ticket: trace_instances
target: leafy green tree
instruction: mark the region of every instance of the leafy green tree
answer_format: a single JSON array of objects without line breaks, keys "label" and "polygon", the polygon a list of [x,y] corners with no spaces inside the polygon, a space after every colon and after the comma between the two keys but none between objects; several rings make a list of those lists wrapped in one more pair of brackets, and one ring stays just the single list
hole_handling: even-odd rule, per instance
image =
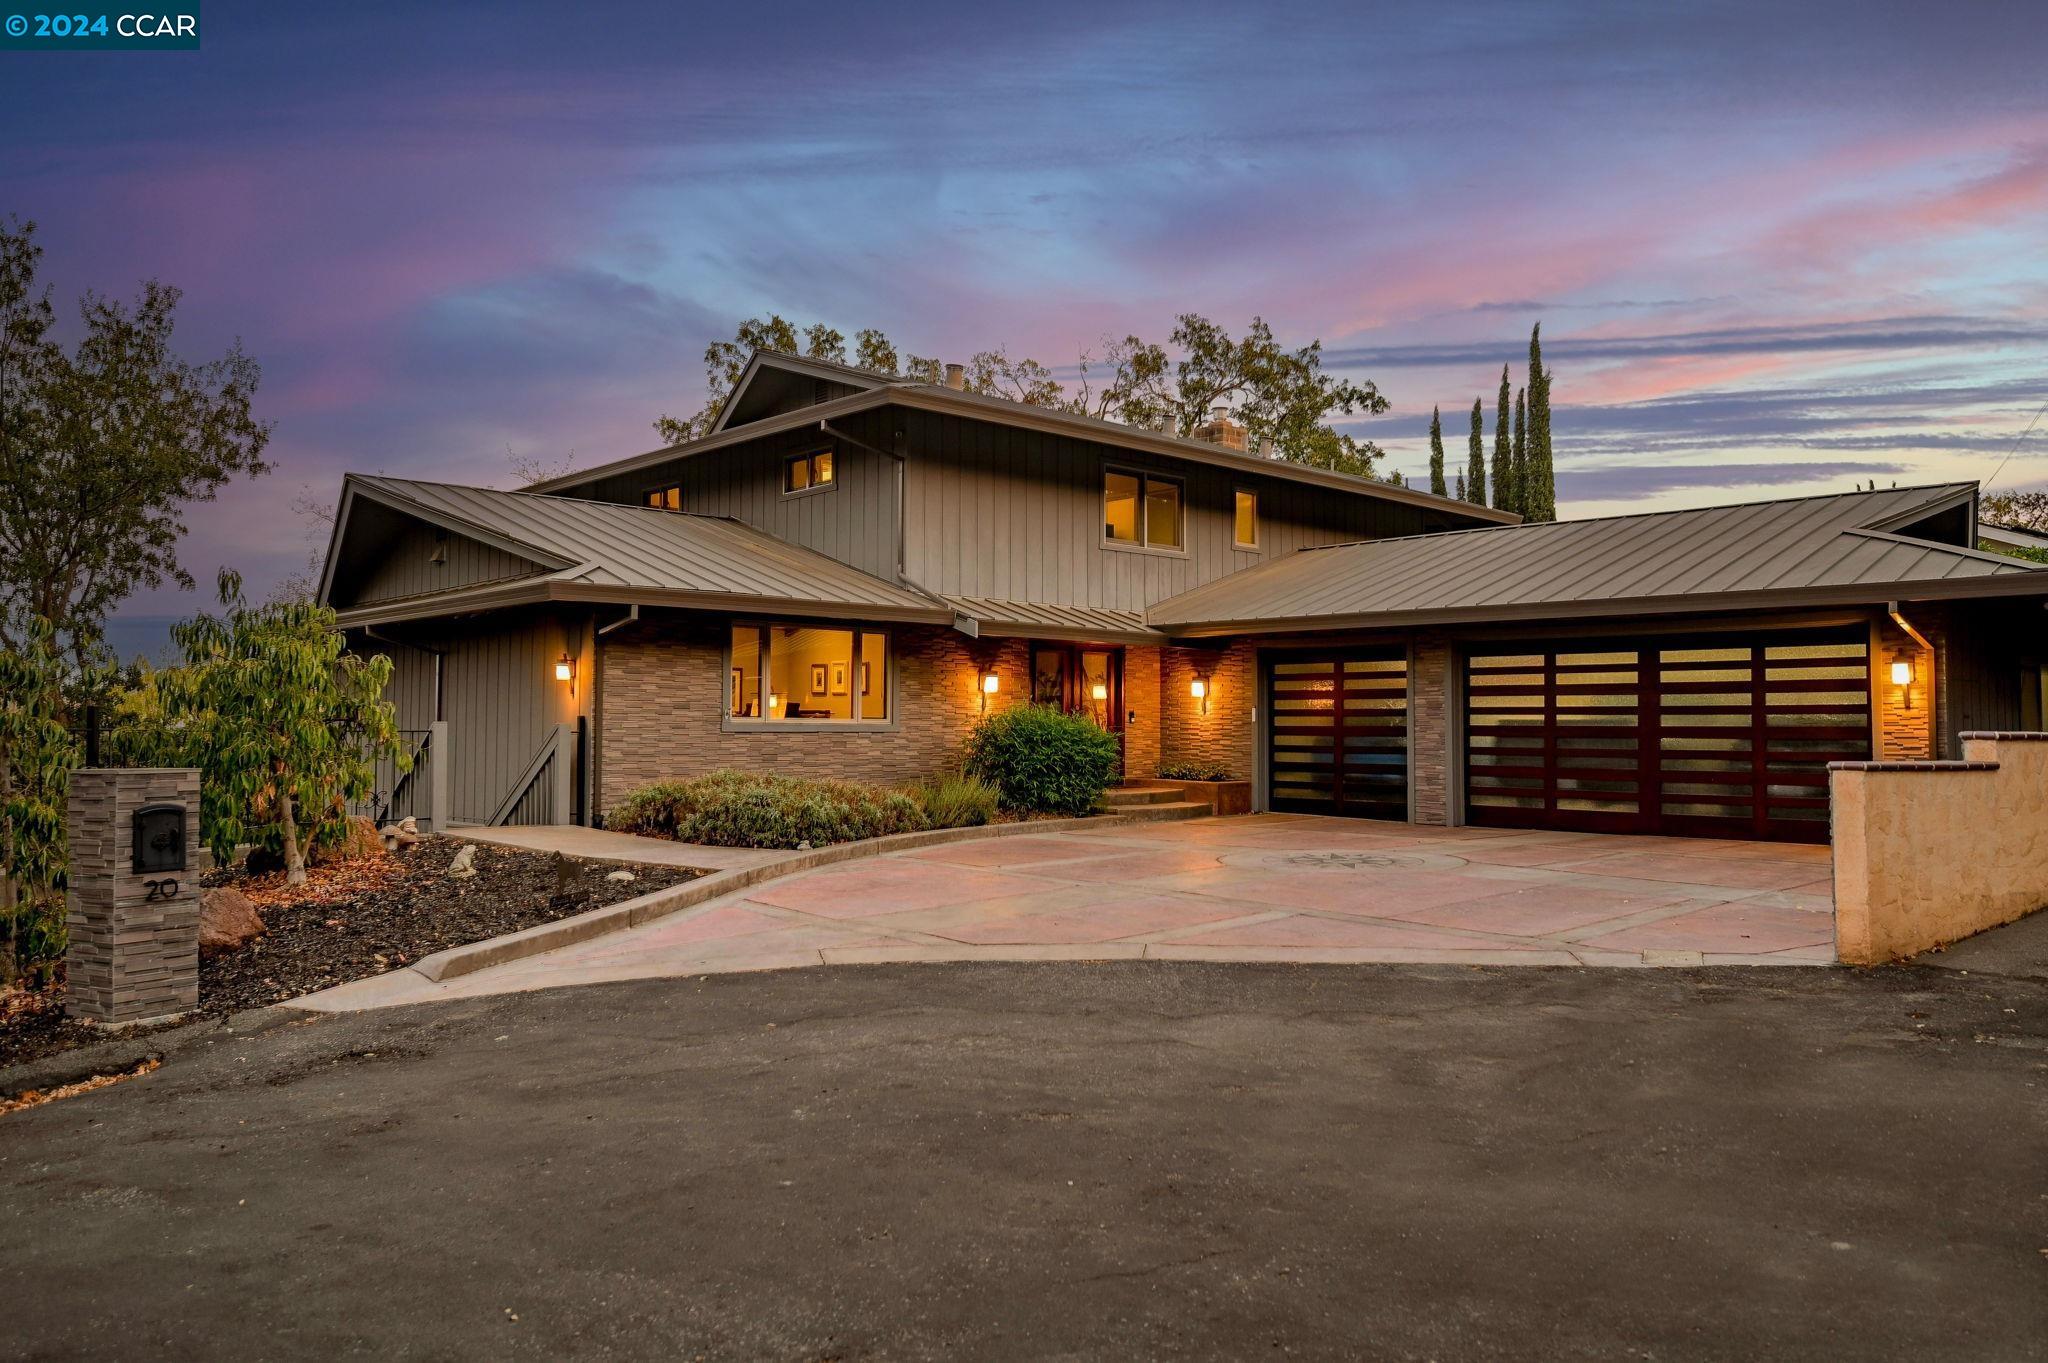
[{"label": "leafy green tree", "polygon": [[1508,365],[1504,365],[1498,395],[1492,459],[1493,503],[1495,509],[1516,510],[1515,474],[1510,432],[1510,419],[1512,399]]},{"label": "leafy green tree", "polygon": [[[1323,373],[1320,339],[1292,351],[1278,345],[1264,320],[1255,316],[1244,337],[1234,340],[1220,327],[1197,314],[1181,314],[1169,341],[1182,353],[1176,365],[1177,434],[1190,435],[1216,405],[1228,404],[1247,431],[1248,444],[1256,450],[1270,439],[1281,457],[1311,464],[1329,453],[1332,414],[1382,414],[1390,405],[1371,382],[1359,384]],[[1346,436],[1339,443],[1350,458],[1369,466],[1381,452],[1376,445]]]},{"label": "leafy green tree", "polygon": [[1528,480],[1523,496],[1526,516],[1533,521],[1556,521],[1556,502],[1554,463],[1551,446],[1551,374],[1543,366],[1540,343],[1540,326],[1539,322],[1532,330],[1529,353]]},{"label": "leafy green tree", "polygon": [[46,620],[32,621],[22,647],[0,649],[0,856],[0,919],[4,919],[5,955],[0,957],[0,984],[10,983],[25,973],[47,973],[63,952],[65,912],[61,880],[66,860],[66,799],[69,777],[80,756],[64,720],[66,668],[54,630]]},{"label": "leafy green tree", "polygon": [[2048,534],[2048,491],[1984,493],[1980,496],[1979,518],[1982,523]]},{"label": "leafy green tree", "polygon": [[407,770],[394,707],[381,698],[393,670],[389,658],[348,653],[331,608],[300,599],[250,606],[242,598],[240,577],[224,570],[218,583],[222,615],[201,614],[171,631],[184,653],[183,665],[156,674],[168,749],[202,772],[202,839],[224,865],[241,842],[281,849],[290,884],[304,883],[306,847],[342,835],[347,802],[366,798],[374,783],[376,760],[389,756]]},{"label": "leafy green tree", "polygon": [[1445,461],[1445,454],[1442,437],[1442,427],[1439,408],[1433,407],[1430,431],[1430,457],[1429,461],[1430,491],[1438,496],[1447,495]]},{"label": "leafy green tree", "polygon": [[1526,425],[1526,389],[1517,387],[1514,410],[1512,447],[1513,481],[1516,493],[1516,504],[1511,508],[1528,519],[1530,500],[1530,469],[1528,455]]},{"label": "leafy green tree", "polygon": [[82,663],[109,610],[136,590],[193,581],[176,558],[187,503],[211,499],[233,476],[263,474],[270,427],[251,414],[260,369],[236,344],[219,358],[195,366],[172,349],[179,290],[148,280],[132,304],[88,292],[80,301],[80,338],[69,353],[51,336],[55,318],[48,291],[35,283],[41,256],[33,222],[0,223],[0,647],[23,651],[39,618],[51,623],[61,643]]},{"label": "leafy green tree", "polygon": [[[845,334],[820,322],[801,329],[777,313],[741,322],[732,340],[712,342],[705,351],[707,400],[700,410],[686,419],[662,414],[653,424],[658,436],[670,444],[681,444],[707,434],[756,351],[769,351],[846,364]],[[913,355],[901,359],[906,368],[899,369],[899,353],[882,332],[871,328],[857,332],[853,364],[892,377],[905,373],[931,381],[939,377],[939,362]]]},{"label": "leafy green tree", "polygon": [[975,354],[965,367],[965,391],[1004,398],[1028,405],[1053,407],[1063,405],[1064,390],[1047,368],[1033,358],[1012,359],[1003,347]]},{"label": "leafy green tree", "polygon": [[1471,412],[1468,442],[1468,463],[1462,482],[1461,498],[1484,507],[1487,503],[1487,475],[1483,439],[1483,402],[1476,398]]},{"label": "leafy green tree", "polygon": [[[1118,421],[1139,428],[1158,431],[1178,430],[1178,400],[1169,377],[1170,360],[1164,347],[1129,334],[1120,341],[1105,341],[1101,356],[1084,351],[1078,361],[1078,390],[1063,401],[1064,408],[1079,415]],[[1097,366],[1107,366],[1109,379],[1098,390],[1091,376]]]}]

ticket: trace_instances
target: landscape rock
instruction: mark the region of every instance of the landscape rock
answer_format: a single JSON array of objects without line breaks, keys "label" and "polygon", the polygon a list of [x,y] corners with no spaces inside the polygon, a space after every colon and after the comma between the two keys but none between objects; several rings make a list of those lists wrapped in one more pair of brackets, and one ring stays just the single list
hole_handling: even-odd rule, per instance
[{"label": "landscape rock", "polygon": [[631,882],[637,879],[633,872],[622,868],[609,873],[604,877],[608,882],[623,883]]},{"label": "landscape rock", "polygon": [[456,852],[445,873],[451,878],[462,879],[472,878],[477,874],[475,866],[476,850],[475,844],[465,844]]},{"label": "landscape rock", "polygon": [[350,816],[346,822],[346,830],[341,839],[331,844],[315,846],[308,857],[309,864],[317,865],[336,864],[385,855],[388,848],[373,820],[365,816]]},{"label": "landscape rock", "polygon": [[202,952],[210,953],[233,950],[265,932],[265,926],[253,902],[238,890],[228,887],[216,887],[203,890],[200,898],[199,947]]}]

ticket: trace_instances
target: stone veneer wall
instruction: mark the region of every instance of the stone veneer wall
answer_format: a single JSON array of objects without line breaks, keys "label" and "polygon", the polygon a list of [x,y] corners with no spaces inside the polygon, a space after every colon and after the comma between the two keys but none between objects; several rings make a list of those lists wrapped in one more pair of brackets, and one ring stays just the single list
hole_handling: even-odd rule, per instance
[{"label": "stone veneer wall", "polygon": [[[1887,617],[1879,623],[1869,667],[1876,697],[1876,757],[1888,761],[1925,760],[1937,756],[1937,721],[1942,689],[1934,653],[1922,647]],[[1890,663],[1904,655],[1914,666],[1914,682],[1908,687],[1895,686],[1890,680]]]},{"label": "stone veneer wall", "polygon": [[1411,641],[1409,667],[1409,771],[1412,821],[1418,824],[1443,825],[1449,822],[1450,796],[1449,787],[1450,765],[1448,696],[1451,650],[1448,640],[1439,634],[1419,634]]},{"label": "stone veneer wall", "polygon": [[917,779],[957,766],[966,734],[982,712],[977,685],[981,667],[992,659],[1002,688],[990,700],[992,708],[1013,704],[1028,694],[1028,647],[1022,640],[974,640],[946,627],[906,626],[894,630],[896,681],[894,726],[884,730],[724,732],[724,651],[730,632],[725,621],[648,621],[604,638],[599,667],[599,807],[606,810],[636,788],[656,781],[691,777],[725,766],[804,777],[843,778],[885,783]]},{"label": "stone veneer wall", "polygon": [[1161,740],[1161,648],[1131,645],[1125,649],[1124,670],[1124,695],[1126,715],[1124,773],[1127,781],[1156,778],[1160,762]]},{"label": "stone veneer wall", "polygon": [[[68,797],[66,1012],[100,1022],[125,1024],[194,1010],[198,1003],[199,877],[208,865],[199,846],[200,779],[197,770],[85,768],[72,773]],[[185,870],[139,874],[132,871],[132,817],[137,808],[159,803],[180,805],[185,811]],[[179,890],[169,898],[149,898],[148,880],[175,879]]]},{"label": "stone veneer wall", "polygon": [[1967,733],[1962,735],[1963,761],[1843,763],[1831,768],[1834,897],[1838,956],[1850,964],[1875,964],[1911,955],[2025,916],[2048,904],[2048,735],[2037,733]]},{"label": "stone veneer wall", "polygon": [[[1258,678],[1255,649],[1240,641],[1223,650],[1172,647],[1161,650],[1160,763],[1197,763],[1222,766],[1236,779],[1250,779],[1253,774],[1255,743],[1254,710],[1258,702]],[[1200,714],[1200,703],[1190,695],[1190,683],[1199,671],[1210,677],[1209,713]]]}]

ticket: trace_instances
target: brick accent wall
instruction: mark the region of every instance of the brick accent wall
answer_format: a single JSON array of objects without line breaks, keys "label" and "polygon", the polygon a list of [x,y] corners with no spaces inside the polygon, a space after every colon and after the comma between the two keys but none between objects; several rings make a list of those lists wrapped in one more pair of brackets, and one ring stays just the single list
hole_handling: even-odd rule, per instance
[{"label": "brick accent wall", "polygon": [[1441,635],[1419,634],[1411,642],[1409,673],[1409,768],[1412,819],[1416,824],[1443,825],[1449,822],[1449,774],[1453,758],[1449,747],[1447,692],[1451,655],[1450,643]]},{"label": "brick accent wall", "polygon": [[[67,1012],[106,1023],[126,1023],[173,1015],[198,1007],[199,878],[209,864],[198,845],[200,773],[187,769],[85,769],[73,772],[68,793]],[[132,871],[132,815],[142,806],[160,803],[177,804],[185,809],[185,870],[139,873]],[[152,898],[147,881],[175,880],[176,893]]]},{"label": "brick accent wall", "polygon": [[1028,646],[1021,640],[974,640],[945,627],[900,627],[894,631],[895,725],[891,730],[724,732],[724,651],[730,632],[725,621],[648,621],[604,638],[599,667],[598,727],[599,809],[608,809],[633,790],[654,781],[691,777],[726,766],[805,777],[834,777],[886,783],[920,778],[958,765],[965,736],[982,712],[977,682],[982,664],[992,659],[1001,683],[991,708],[1017,703],[1028,695]]},{"label": "brick accent wall", "polygon": [[[1916,760],[1936,757],[1935,709],[1940,690],[1935,656],[1899,629],[1888,617],[1880,621],[1870,663],[1876,705],[1877,753],[1878,760]],[[1902,657],[1912,662],[1915,678],[1909,687],[1899,687],[1890,681],[1891,664]]]},{"label": "brick accent wall", "polygon": [[[1258,682],[1255,649],[1240,641],[1223,650],[1167,648],[1160,651],[1160,763],[1168,764],[1189,762],[1225,766],[1234,778],[1249,779],[1253,772],[1255,744],[1253,712],[1257,702]],[[1210,677],[1208,714],[1200,713],[1200,703],[1190,695],[1190,683],[1199,672]]]},{"label": "brick accent wall", "polygon": [[1148,779],[1156,777],[1160,763],[1162,694],[1161,669],[1161,649],[1157,647],[1131,646],[1125,650],[1124,683],[1126,718],[1125,745],[1125,779]]}]

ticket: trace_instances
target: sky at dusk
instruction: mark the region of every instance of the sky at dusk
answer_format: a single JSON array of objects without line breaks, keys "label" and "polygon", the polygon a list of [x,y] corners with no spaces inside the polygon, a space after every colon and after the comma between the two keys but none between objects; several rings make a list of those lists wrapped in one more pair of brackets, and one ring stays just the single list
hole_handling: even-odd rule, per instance
[{"label": "sky at dusk", "polygon": [[[2048,434],[2014,443],[2048,397],[2048,9],[2038,4],[1478,5],[612,5],[258,6],[207,0],[200,53],[0,53],[0,211],[36,220],[59,301],[156,277],[185,289],[180,349],[204,359],[238,337],[265,369],[258,414],[274,422],[275,472],[193,510],[183,560],[203,582],[228,563],[261,587],[303,566],[318,531],[289,508],[308,493],[331,500],[346,469],[503,485],[517,456],[594,463],[657,447],[649,423],[701,404],[703,347],[756,313],[885,330],[904,349],[952,360],[998,344],[1061,369],[1108,334],[1164,340],[1177,312],[1197,310],[1236,330],[1258,313],[1291,345],[1321,337],[1332,367],[1379,384],[1393,411],[1355,426],[1412,479],[1423,474],[1430,406],[1441,405],[1456,466],[1473,397],[1491,395],[1540,318],[1554,381],[1560,514],[1569,517],[1904,482],[1987,478],[2010,451],[1998,487],[2048,484]],[[193,610],[203,599],[166,589],[123,607],[134,620]]]}]

